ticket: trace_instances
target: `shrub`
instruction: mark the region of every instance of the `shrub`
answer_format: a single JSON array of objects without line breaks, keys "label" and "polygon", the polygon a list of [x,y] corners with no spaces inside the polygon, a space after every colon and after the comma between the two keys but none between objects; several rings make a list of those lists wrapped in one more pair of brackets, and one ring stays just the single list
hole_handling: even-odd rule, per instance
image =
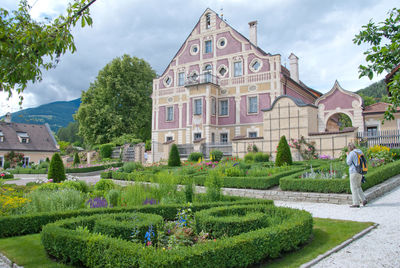
[{"label": "shrub", "polygon": [[59,188],[62,189],[66,188],[73,189],[74,189],[83,193],[85,193],[89,192],[89,188],[86,182],[81,180],[77,180],[79,181],[65,181],[59,185]]},{"label": "shrub", "polygon": [[225,171],[225,173],[227,177],[240,177],[245,176],[245,171],[241,169],[237,166],[233,166],[235,167],[226,168]]},{"label": "shrub", "polygon": [[220,201],[221,197],[221,189],[223,185],[223,174],[219,173],[218,170],[210,170],[206,180],[205,182],[206,190],[206,194],[209,201],[213,202],[217,201]]},{"label": "shrub", "polygon": [[45,161],[41,162],[38,166],[37,169],[48,169],[49,167],[49,162]]},{"label": "shrub", "polygon": [[247,162],[253,162],[254,160],[254,156],[256,155],[252,152],[247,153],[244,157],[244,160]]},{"label": "shrub", "polygon": [[293,163],[290,148],[288,144],[285,136],[282,136],[279,142],[277,149],[277,153],[275,163],[276,166],[281,166],[285,164],[292,165]]},{"label": "shrub", "polygon": [[312,232],[313,221],[310,213],[303,211],[287,208],[270,207],[265,209],[265,214],[270,215],[271,221],[268,226],[230,237],[224,237],[208,243],[200,243],[190,247],[180,247],[169,250],[159,250],[154,247],[143,247],[143,245],[104,235],[92,233],[93,227],[96,221],[93,217],[81,217],[59,221],[48,225],[44,227],[41,236],[42,242],[48,255],[52,256],[78,266],[93,267],[194,267],[246,267],[266,259],[279,257],[282,252],[294,250],[309,240]]},{"label": "shrub", "polygon": [[100,153],[101,158],[110,158],[112,154],[113,146],[112,144],[104,144],[99,147]]},{"label": "shrub", "polygon": [[111,189],[106,195],[106,197],[108,204],[112,207],[117,207],[120,202],[121,196],[121,192],[119,190],[115,189]]},{"label": "shrub", "polygon": [[49,168],[48,173],[48,179],[53,179],[53,182],[60,182],[65,180],[66,178],[65,172],[64,165],[59,154],[57,153],[55,153],[52,157]]},{"label": "shrub", "polygon": [[181,166],[180,156],[179,153],[178,148],[176,144],[173,144],[170,151],[168,162],[168,166]]},{"label": "shrub", "polygon": [[105,179],[100,179],[95,185],[95,190],[102,191],[108,191],[115,188],[115,183],[113,181]]},{"label": "shrub", "polygon": [[392,148],[391,150],[390,148],[390,151],[394,160],[399,160],[400,158],[400,149],[396,148]]},{"label": "shrub", "polygon": [[80,164],[80,160],[78,152],[75,152],[73,161],[73,165],[77,165]]},{"label": "shrub", "polygon": [[217,162],[221,161],[221,160],[223,156],[223,152],[219,150],[214,150],[210,152],[211,156],[213,161],[219,161]]},{"label": "shrub", "polygon": [[257,162],[268,162],[269,160],[269,154],[260,152],[258,152],[254,154],[254,161]]},{"label": "shrub", "polygon": [[193,152],[189,155],[188,160],[189,161],[199,162],[197,161],[204,156],[203,155],[201,152]]},{"label": "shrub", "polygon": [[139,170],[143,170],[143,165],[141,163],[137,162],[128,162],[124,163],[124,164],[122,168],[122,171],[125,172],[129,173]]},{"label": "shrub", "polygon": [[61,189],[63,190],[50,191],[45,194],[41,191],[34,191],[28,194],[27,197],[31,201],[22,209],[26,213],[51,212],[58,211],[75,210],[83,207],[85,198],[81,193],[81,192],[74,189]]},{"label": "shrub", "polygon": [[10,168],[11,164],[10,166],[10,161],[5,161],[4,164],[3,168],[6,169]]}]

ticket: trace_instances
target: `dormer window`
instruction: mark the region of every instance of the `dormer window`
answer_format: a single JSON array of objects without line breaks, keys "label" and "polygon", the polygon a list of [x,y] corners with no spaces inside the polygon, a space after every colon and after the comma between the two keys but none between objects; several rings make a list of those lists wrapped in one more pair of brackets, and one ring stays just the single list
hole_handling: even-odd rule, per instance
[{"label": "dormer window", "polygon": [[211,14],[209,13],[207,14],[206,15],[206,29],[209,29],[211,26]]},{"label": "dormer window", "polygon": [[17,132],[17,133],[20,143],[25,143],[25,144],[29,143],[30,137],[29,139],[29,135],[25,132]]}]

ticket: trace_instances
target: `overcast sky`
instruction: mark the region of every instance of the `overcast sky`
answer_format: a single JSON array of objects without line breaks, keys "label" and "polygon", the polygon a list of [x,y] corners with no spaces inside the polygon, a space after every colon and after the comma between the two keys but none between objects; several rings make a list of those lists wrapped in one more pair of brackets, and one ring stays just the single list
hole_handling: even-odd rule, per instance
[{"label": "overcast sky", "polygon": [[[248,21],[258,20],[258,44],[263,50],[272,54],[282,54],[282,64],[289,66],[288,56],[293,52],[299,57],[299,78],[310,87],[324,93],[330,90],[336,78],[344,89],[355,91],[383,78],[383,76],[376,78],[371,82],[368,78],[358,79],[358,66],[365,62],[363,52],[367,47],[353,44],[352,39],[371,18],[376,22],[384,20],[387,16],[387,12],[394,7],[398,0],[333,0],[329,1],[315,0],[209,0],[205,1],[185,0],[165,0],[161,1],[151,0],[97,0],[90,9],[93,20],[93,27],[79,28],[74,29],[75,43],[78,50],[73,54],[63,55],[56,69],[43,72],[43,81],[29,86],[25,91],[23,108],[34,107],[48,102],[70,100],[80,97],[82,91],[87,90],[90,83],[94,81],[99,71],[114,58],[126,54],[145,59],[157,73],[161,74],[193,28],[204,11],[208,7],[220,14],[223,7],[223,16],[229,24],[244,35],[248,37]],[[39,19],[46,17],[54,18],[65,10],[68,0],[28,0],[33,7],[31,11],[33,17]],[[6,96],[0,94],[0,116],[9,111],[14,112],[19,109],[17,96],[6,102]],[[17,0],[2,0],[1,8],[15,9]]]}]

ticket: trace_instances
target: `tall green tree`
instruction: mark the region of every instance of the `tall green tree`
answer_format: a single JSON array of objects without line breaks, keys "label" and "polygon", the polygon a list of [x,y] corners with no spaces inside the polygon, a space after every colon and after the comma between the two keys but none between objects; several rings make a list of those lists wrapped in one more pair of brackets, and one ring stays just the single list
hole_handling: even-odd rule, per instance
[{"label": "tall green tree", "polygon": [[155,72],[147,62],[141,59],[127,55],[121,57],[115,58],[100,71],[95,81],[92,83],[87,91],[82,93],[81,104],[79,109],[74,118],[79,121],[79,134],[88,144],[101,144],[110,142],[111,140],[124,134],[133,134],[138,138],[144,140],[149,139],[151,134],[151,118],[152,102],[151,98],[152,88],[152,81],[156,76]]},{"label": "tall green tree", "polygon": [[[7,91],[10,97],[14,90],[19,94],[23,92],[29,82],[34,82],[42,80],[42,69],[47,70],[56,66],[60,59],[60,56],[69,51],[73,53],[76,49],[71,31],[74,26],[80,21],[82,27],[93,24],[90,16],[88,7],[95,1],[83,0],[74,0],[68,7],[66,11],[66,15],[61,15],[53,20],[47,19],[42,22],[34,21],[30,14],[30,7],[26,0],[20,0],[18,9],[11,12],[0,7],[0,53],[1,57],[0,64],[0,91]],[[22,102],[22,97],[20,94],[20,102]]]},{"label": "tall green tree", "polygon": [[66,141],[72,144],[73,143],[81,145],[83,144],[83,138],[78,135],[79,129],[79,122],[75,121],[74,122],[70,122],[67,127],[63,127],[58,130],[57,132],[57,136],[60,141]]},{"label": "tall green tree", "polygon": [[[353,40],[356,45],[366,44],[370,46],[364,53],[366,56],[367,65],[360,65],[359,68],[360,77],[368,76],[371,80],[375,75],[379,75],[385,71],[389,72],[395,68],[400,62],[400,8],[395,8],[388,12],[388,16],[385,21],[376,23],[371,20],[367,25],[362,26],[362,30],[357,34]],[[394,75],[392,80],[388,85],[391,96],[390,101],[393,105],[389,107],[385,114],[385,119],[391,120],[394,119],[393,114],[400,105],[400,71]]]}]

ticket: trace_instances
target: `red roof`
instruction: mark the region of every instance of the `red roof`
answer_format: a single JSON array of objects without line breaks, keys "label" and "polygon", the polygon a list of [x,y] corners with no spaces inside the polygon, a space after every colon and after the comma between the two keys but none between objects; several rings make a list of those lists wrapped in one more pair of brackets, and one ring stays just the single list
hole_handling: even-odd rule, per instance
[{"label": "red roof", "polygon": [[[364,108],[363,114],[383,113],[384,113],[391,104],[382,102],[379,102],[368,106]],[[397,108],[398,111],[400,111],[400,108]]]}]

